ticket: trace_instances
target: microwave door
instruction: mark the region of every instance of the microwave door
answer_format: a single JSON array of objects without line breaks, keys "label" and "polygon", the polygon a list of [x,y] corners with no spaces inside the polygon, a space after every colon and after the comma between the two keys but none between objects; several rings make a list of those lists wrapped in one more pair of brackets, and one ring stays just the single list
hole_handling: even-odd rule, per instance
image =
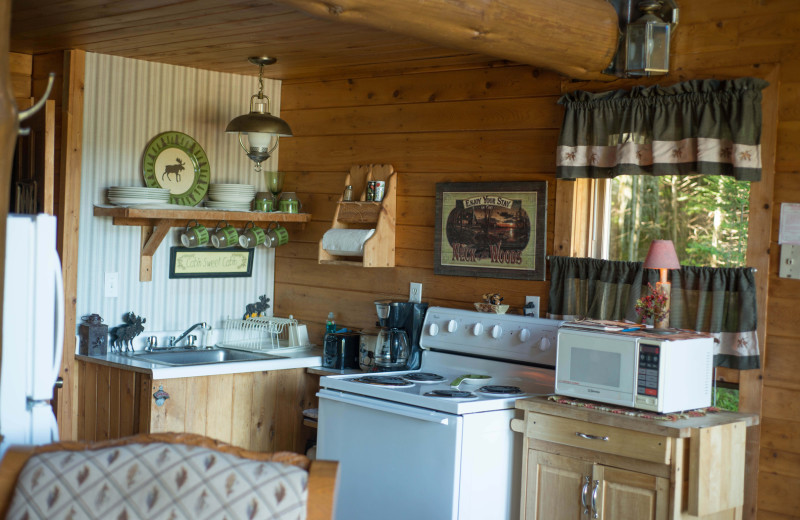
[{"label": "microwave door", "polygon": [[561,332],[558,340],[556,393],[625,406],[634,406],[636,378],[637,339],[633,337],[624,337],[580,331]]}]

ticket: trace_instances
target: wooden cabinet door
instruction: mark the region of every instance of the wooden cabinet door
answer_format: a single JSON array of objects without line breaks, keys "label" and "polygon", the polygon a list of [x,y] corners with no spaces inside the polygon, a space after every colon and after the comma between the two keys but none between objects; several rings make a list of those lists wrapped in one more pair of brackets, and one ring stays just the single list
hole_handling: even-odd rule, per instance
[{"label": "wooden cabinet door", "polygon": [[584,514],[585,509],[581,498],[588,504],[590,486],[584,487],[587,483],[586,479],[592,475],[592,464],[575,458],[557,455],[529,449],[527,465],[527,482],[523,507],[523,520],[584,520],[590,517]]},{"label": "wooden cabinet door", "polygon": [[595,464],[592,479],[592,491],[597,482],[596,505],[599,520],[666,520],[668,515],[669,487],[669,480],[667,479],[632,471]]}]

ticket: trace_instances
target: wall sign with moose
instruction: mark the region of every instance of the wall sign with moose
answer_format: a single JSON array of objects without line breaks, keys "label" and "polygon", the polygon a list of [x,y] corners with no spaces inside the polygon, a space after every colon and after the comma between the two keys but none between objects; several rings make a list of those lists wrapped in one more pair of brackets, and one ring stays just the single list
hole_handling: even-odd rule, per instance
[{"label": "wall sign with moose", "polygon": [[142,158],[142,167],[145,184],[152,188],[164,188],[170,190],[170,203],[177,204],[195,206],[203,199],[208,189],[210,177],[210,169],[208,159],[203,149],[192,137],[177,131],[169,131],[157,135],[148,143]]},{"label": "wall sign with moose", "polygon": [[545,280],[545,251],[547,192],[547,182],[534,182],[452,183],[437,183],[436,188],[436,220],[434,270],[436,274],[532,280]]}]

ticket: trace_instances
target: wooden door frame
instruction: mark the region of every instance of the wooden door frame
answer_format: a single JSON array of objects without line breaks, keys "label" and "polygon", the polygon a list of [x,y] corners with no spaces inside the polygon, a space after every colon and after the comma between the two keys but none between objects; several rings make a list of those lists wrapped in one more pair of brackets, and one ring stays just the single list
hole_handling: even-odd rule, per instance
[{"label": "wooden door frame", "polygon": [[81,168],[85,71],[85,52],[81,50],[71,50],[64,53],[63,86],[64,84],[61,120],[61,158],[57,194],[57,247],[61,259],[65,301],[65,321],[64,346],[61,370],[63,385],[59,393],[56,412],[61,440],[78,440],[78,366],[75,357],[77,279],[78,267],[78,240],[80,204]]}]

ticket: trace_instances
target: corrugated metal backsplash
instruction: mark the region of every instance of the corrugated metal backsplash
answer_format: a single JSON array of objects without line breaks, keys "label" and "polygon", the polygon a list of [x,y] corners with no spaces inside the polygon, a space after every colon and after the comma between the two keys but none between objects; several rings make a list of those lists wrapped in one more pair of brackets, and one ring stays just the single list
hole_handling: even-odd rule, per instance
[{"label": "corrugated metal backsplash", "polygon": [[[233,117],[248,112],[250,96],[257,91],[257,77],[225,74],[91,53],[87,53],[80,214],[77,316],[99,313],[110,327],[121,324],[123,314],[130,311],[147,319],[146,330],[179,330],[199,321],[206,321],[216,328],[223,318],[241,316],[247,303],[255,302],[261,294],[273,295],[274,253],[260,246],[256,251],[252,278],[169,279],[169,247],[180,245],[177,228],[171,230],[153,257],[153,281],[139,283],[140,228],[113,225],[110,218],[93,217],[93,204],[107,203],[106,191],[109,186],[144,186],[141,165],[142,154],[151,139],[163,131],[179,131],[193,137],[203,148],[209,158],[212,183],[253,183],[258,191],[266,191],[263,176],[253,171],[253,164],[243,153],[234,134],[223,133],[227,124]],[[272,101],[271,112],[278,116],[280,111],[280,81],[265,80],[265,92]],[[104,298],[105,272],[119,272],[119,298]],[[278,152],[264,166],[265,170],[275,169]]]}]

